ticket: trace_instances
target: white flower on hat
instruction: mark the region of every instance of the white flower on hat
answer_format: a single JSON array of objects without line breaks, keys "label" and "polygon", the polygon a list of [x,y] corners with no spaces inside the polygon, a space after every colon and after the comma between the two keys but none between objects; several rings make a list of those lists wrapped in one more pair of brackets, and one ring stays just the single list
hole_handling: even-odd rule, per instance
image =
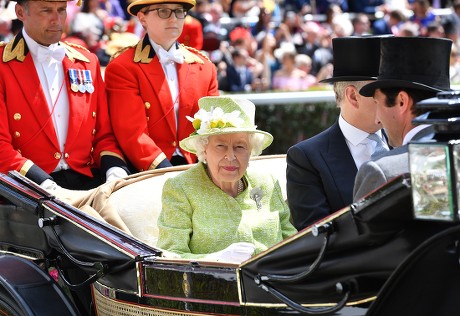
[{"label": "white flower on hat", "polygon": [[190,121],[191,121],[194,128],[196,134],[200,135],[209,133],[223,128],[232,127],[239,127],[245,122],[240,116],[241,112],[237,110],[233,111],[230,113],[226,113],[219,107],[213,107],[209,112],[203,109],[201,109],[195,114],[193,118],[189,116],[185,117]]}]

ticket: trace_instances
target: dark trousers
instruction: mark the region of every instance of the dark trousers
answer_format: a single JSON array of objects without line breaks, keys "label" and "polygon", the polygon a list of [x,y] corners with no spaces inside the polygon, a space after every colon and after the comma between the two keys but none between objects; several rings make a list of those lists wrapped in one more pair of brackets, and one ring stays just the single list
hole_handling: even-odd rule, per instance
[{"label": "dark trousers", "polygon": [[50,174],[54,181],[60,186],[67,189],[74,190],[88,190],[97,187],[103,183],[102,179],[98,170],[92,170],[93,174],[93,177],[89,177],[85,175],[81,174],[70,169],[64,170],[54,172]]},{"label": "dark trousers", "polygon": [[174,166],[180,165],[184,165],[188,164],[187,160],[183,157],[179,155],[173,155],[170,161],[170,163]]}]

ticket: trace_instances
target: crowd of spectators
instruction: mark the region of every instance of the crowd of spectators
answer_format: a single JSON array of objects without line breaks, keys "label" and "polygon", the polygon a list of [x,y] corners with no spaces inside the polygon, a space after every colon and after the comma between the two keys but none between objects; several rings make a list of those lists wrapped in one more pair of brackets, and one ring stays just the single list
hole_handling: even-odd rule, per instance
[{"label": "crowd of spectators", "polygon": [[[332,73],[332,38],[354,35],[359,36],[374,34],[392,34],[396,36],[422,36],[451,38],[454,43],[451,65],[452,84],[460,84],[460,64],[458,54],[458,41],[460,26],[460,0],[301,0],[197,0],[197,4],[187,16],[180,42],[205,52],[218,69],[219,90],[233,92],[264,91],[270,90],[287,91],[304,90],[320,86],[320,80],[330,77]],[[64,40],[78,43],[98,55],[102,66],[107,65],[112,54],[124,46],[133,45],[142,37],[144,32],[136,17],[130,17],[126,12],[127,0],[84,0],[81,8],[73,1],[69,2],[66,34]],[[21,27],[14,15],[14,1],[0,0],[0,41],[9,41]]]}]

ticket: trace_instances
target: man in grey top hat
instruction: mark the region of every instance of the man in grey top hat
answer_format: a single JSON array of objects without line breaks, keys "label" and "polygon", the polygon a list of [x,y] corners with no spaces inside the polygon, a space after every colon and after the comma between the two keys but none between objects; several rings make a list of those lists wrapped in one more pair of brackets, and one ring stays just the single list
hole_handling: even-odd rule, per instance
[{"label": "man in grey top hat", "polygon": [[359,92],[364,96],[373,96],[376,104],[376,121],[381,122],[388,136],[390,145],[397,148],[385,153],[362,165],[357,174],[354,187],[353,200],[358,200],[398,175],[409,172],[408,151],[407,145],[409,141],[433,137],[433,129],[428,125],[415,126],[411,123],[415,117],[423,113],[415,107],[417,102],[436,96],[438,92],[450,89],[449,72],[449,61],[452,41],[446,39],[411,37],[396,37],[381,39],[381,58],[379,74],[377,80],[363,87]]},{"label": "man in grey top hat", "polygon": [[334,70],[333,77],[322,81],[333,83],[337,104],[340,109],[340,115],[338,119],[330,128],[311,138],[303,141],[291,147],[287,153],[287,190],[288,202],[295,227],[300,230],[344,207],[351,204],[354,179],[360,165],[369,159],[375,150],[377,143],[367,138],[370,134],[377,133],[376,137],[382,139],[380,124],[375,122],[375,114],[372,97],[364,97],[359,94],[360,88],[376,79],[379,67],[380,37],[346,37],[333,39]]}]

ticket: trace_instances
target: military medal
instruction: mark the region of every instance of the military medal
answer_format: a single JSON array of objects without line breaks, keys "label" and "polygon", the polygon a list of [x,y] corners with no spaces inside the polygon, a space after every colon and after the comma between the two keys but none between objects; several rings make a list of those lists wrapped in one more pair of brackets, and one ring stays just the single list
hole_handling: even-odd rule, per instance
[{"label": "military medal", "polygon": [[92,93],[95,91],[94,87],[92,83],[93,82],[92,79],[90,70],[84,70],[85,86],[87,92]]},{"label": "military medal", "polygon": [[78,69],[80,70],[77,70],[78,76],[78,88],[79,92],[84,93],[86,92],[86,88],[84,83],[83,74],[82,70]]},{"label": "military medal", "polygon": [[71,85],[70,87],[73,92],[77,92],[79,91],[78,82],[76,71],[76,69],[69,69],[69,73]]}]

